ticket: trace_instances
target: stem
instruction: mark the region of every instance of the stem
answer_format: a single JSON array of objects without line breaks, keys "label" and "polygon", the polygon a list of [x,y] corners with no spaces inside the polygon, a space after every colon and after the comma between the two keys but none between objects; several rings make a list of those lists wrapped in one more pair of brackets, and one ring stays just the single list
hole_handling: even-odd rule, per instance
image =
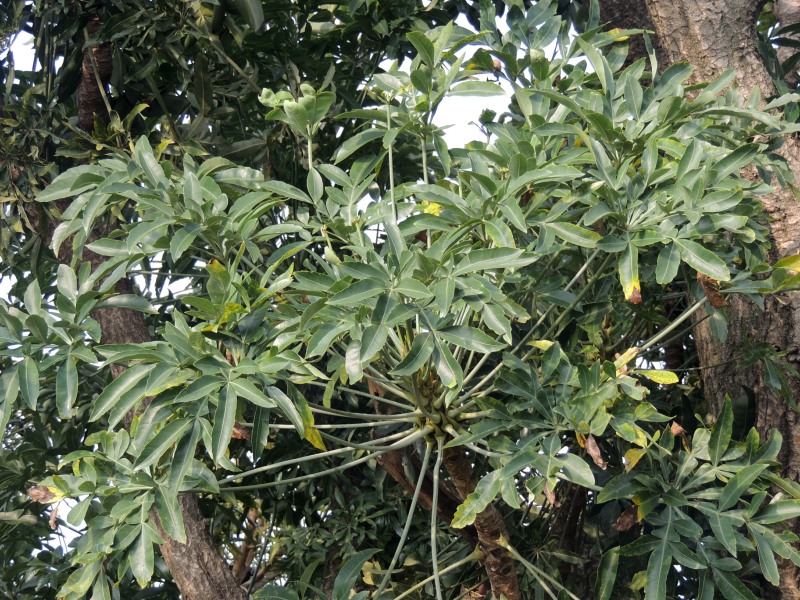
[{"label": "stem", "polygon": [[639,347],[637,355],[639,355],[652,346],[656,344],[667,336],[694,313],[702,307],[708,300],[704,297],[688,309],[679,317],[657,334],[645,342]]},{"label": "stem", "polygon": [[[377,450],[381,450],[385,447],[372,444],[363,444],[342,439],[320,431],[320,435],[325,439],[343,446],[355,449],[372,451]],[[414,429],[410,428],[387,437],[393,438],[402,437]]]},{"label": "stem", "polygon": [[568,596],[574,600],[581,600],[573,594],[555,579],[531,563],[524,559],[508,541],[502,539],[497,543],[507,550],[511,556],[523,564],[538,582],[551,597],[556,600],[557,596],[547,586],[542,579],[546,579],[558,587],[560,591],[564,591]]},{"label": "stem", "polygon": [[429,182],[427,163],[427,158],[426,137],[424,134],[421,138],[422,167],[423,173],[423,181],[426,186]]},{"label": "stem", "polygon": [[437,532],[437,519],[439,484],[439,477],[443,453],[442,446],[443,436],[437,434],[437,456],[433,472],[433,484],[430,533],[431,533],[432,559],[432,564],[436,595],[436,600],[442,600],[440,576],[438,565]]},{"label": "stem", "polygon": [[379,451],[374,452],[363,457],[335,467],[318,472],[288,479],[247,486],[242,486],[226,488],[220,488],[220,492],[233,491],[237,492],[264,489],[284,485],[293,484],[346,470],[352,467],[365,462],[389,451],[400,449],[412,444],[418,439],[430,433],[434,429],[430,427],[418,431],[400,442],[384,448]]},{"label": "stem", "polygon": [[[512,354],[516,354],[533,334],[536,330],[546,319],[555,307],[555,304],[551,304],[538,320],[522,338],[511,351]],[[600,250],[595,250],[565,287],[563,291],[568,291],[586,271],[598,254]],[[464,379],[463,386],[465,387],[478,373],[489,358],[491,354],[486,354],[481,359]],[[495,377],[501,366],[499,366],[471,389],[465,396],[469,396],[487,382]],[[589,281],[584,289],[587,289],[592,284],[597,277],[595,274]],[[602,265],[598,272],[602,272]],[[603,264],[609,260],[610,255]]]},{"label": "stem", "polygon": [[[371,427],[378,427],[388,425],[383,421],[366,421],[368,422],[339,424],[315,424],[315,429],[347,429]],[[277,429],[294,430],[296,426],[289,424],[270,424],[270,429]],[[408,417],[403,419],[395,419],[394,421],[399,423],[408,422],[414,422],[417,417]]]},{"label": "stem", "polygon": [[[389,145],[388,152],[389,181],[390,195],[390,199],[392,210],[391,216],[392,220],[392,225],[397,225],[397,210],[395,202],[394,168],[393,161],[393,143]],[[390,105],[387,101],[386,107],[387,123],[387,131],[391,124],[391,114]]]},{"label": "stem", "polygon": [[314,170],[313,163],[313,155],[312,138],[311,134],[310,127],[307,127],[306,137],[307,139],[308,166],[309,173]]},{"label": "stem", "polygon": [[[470,555],[452,564],[439,572],[439,576],[454,570],[470,562],[481,560],[483,557],[483,552],[476,548]],[[436,577],[432,575],[413,586],[395,598],[395,600],[401,600],[431,582]]]},{"label": "stem", "polygon": [[398,560],[403,548],[408,535],[417,503],[425,478],[432,448],[432,444],[429,440],[426,444],[426,450],[423,458],[417,483],[411,502],[405,524],[398,545],[384,577],[373,597],[378,597],[385,588],[389,581],[393,570]]},{"label": "stem", "polygon": [[[291,466],[313,460],[325,458],[352,451],[354,449],[345,447],[320,453],[287,460],[259,467],[243,472],[234,474],[216,482],[221,485],[257,474],[266,472],[288,466]],[[390,441],[397,438],[398,434],[396,433],[373,441],[379,443],[385,441]],[[403,434],[408,433],[404,430]]]}]

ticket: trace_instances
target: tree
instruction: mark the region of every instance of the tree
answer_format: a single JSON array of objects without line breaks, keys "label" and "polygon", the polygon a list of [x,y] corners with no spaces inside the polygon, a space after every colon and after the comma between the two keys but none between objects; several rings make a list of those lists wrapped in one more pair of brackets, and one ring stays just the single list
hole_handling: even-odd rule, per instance
[{"label": "tree", "polygon": [[[797,58],[791,51],[799,14],[795,1],[780,1],[762,11],[762,5],[745,2],[728,2],[713,7],[701,2],[647,2],[645,10],[630,11],[629,3],[612,0],[601,3],[601,19],[612,26],[653,30],[652,43],[662,65],[685,61],[694,65],[694,81],[711,80],[727,69],[733,69],[738,87],[754,107],[761,105],[762,100],[789,91],[797,84],[796,68]],[[798,299],[794,292],[768,299],[764,308],[734,299],[728,313],[729,331],[725,343],[714,342],[706,324],[697,325],[696,335],[700,364],[704,366],[703,383],[706,397],[714,412],[718,413],[726,395],[755,413],[755,425],[763,433],[776,428],[787,439],[798,440],[799,426],[794,400],[800,391],[800,381],[796,369],[796,350],[800,341],[796,311]],[[799,216],[794,188],[784,187],[763,198],[765,210],[770,216],[771,261],[779,260],[797,252],[796,226]],[[796,444],[785,444],[780,455],[784,477],[796,481],[800,476],[800,461]],[[781,587],[784,598],[800,597],[796,567],[786,562]],[[798,174],[798,153],[796,136],[786,138],[779,151],[793,173]],[[770,356],[779,351],[794,368],[790,377],[785,377],[775,370]],[[743,351],[757,360],[749,360],[750,368],[741,369]]]},{"label": "tree", "polygon": [[[769,262],[769,229],[758,199],[773,189],[741,172],[748,167],[789,190],[793,170],[776,152],[795,127],[773,113],[799,98],[790,94],[764,105],[730,87],[735,71],[686,88],[693,69],[682,62],[663,68],[657,52],[628,56],[636,30],[601,31],[598,12],[565,7],[583,33],[572,37],[553,3],[389,5],[355,2],[348,6],[242,2],[236,9],[165,3],[147,12],[138,5],[98,6],[78,23],[72,6],[53,6],[32,15],[43,70],[11,81],[5,103],[3,274],[13,281],[9,302],[0,305],[4,442],[5,593],[14,597],[272,597],[589,597],[711,597],[754,598],[779,583],[778,558],[800,564],[785,522],[800,515],[800,489],[779,474],[780,430],[756,430],[737,396],[716,401],[714,384],[696,375],[730,328],[726,315],[798,287],[798,258],[787,251]],[[502,94],[496,78],[512,85],[513,103],[505,115],[484,113],[479,123],[488,140],[451,150],[431,118],[445,96]],[[66,524],[84,531],[68,552],[45,550],[42,530],[70,497]],[[794,370],[755,338],[766,381],[777,393],[789,390]],[[14,30],[32,8],[21,2],[5,10]],[[413,58],[407,71],[379,65],[385,55]],[[478,34],[449,22],[463,11]],[[42,139],[43,154],[27,156],[34,135]],[[497,31],[496,15],[503,14],[511,31]],[[692,318],[710,330],[691,335]]]}]

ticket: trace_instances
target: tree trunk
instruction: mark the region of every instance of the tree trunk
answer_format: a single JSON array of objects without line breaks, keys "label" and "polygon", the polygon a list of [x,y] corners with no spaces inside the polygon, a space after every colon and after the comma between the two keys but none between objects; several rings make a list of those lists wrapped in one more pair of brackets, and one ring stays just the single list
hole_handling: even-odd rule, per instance
[{"label": "tree trunk", "polygon": [[[646,0],[644,4],[627,0],[601,0],[605,8],[601,13],[612,27],[650,27],[655,33],[655,46],[662,61],[661,68],[678,61],[690,62],[695,68],[693,80],[710,81],[726,69],[735,69],[738,86],[745,95],[757,86],[765,97],[776,94],[775,88],[758,52],[755,25],[762,3],[750,0]],[[716,411],[722,404],[726,394],[732,398],[746,394],[756,401],[756,426],[763,438],[770,429],[778,429],[784,440],[781,456],[784,477],[796,481],[800,475],[800,419],[784,398],[775,395],[766,384],[763,368],[758,364],[744,370],[740,365],[746,344],[766,343],[783,352],[791,365],[800,367],[800,293],[788,293],[766,299],[764,312],[742,299],[734,298],[727,309],[729,331],[726,343],[713,341],[708,323],[701,323],[695,330],[695,338],[703,375],[704,392],[711,407]],[[800,204],[790,190],[779,190],[761,197],[768,215],[773,246],[770,257],[773,261],[800,252]],[[800,598],[796,568],[790,565],[782,567],[782,583],[779,597],[785,600]],[[780,152],[797,178],[800,179],[800,145],[796,137],[789,137]],[[800,397],[800,379],[790,378],[790,391],[795,398]],[[616,21],[617,15],[627,15],[627,20]]]},{"label": "tree trunk", "polygon": [[[501,544],[501,540],[509,541],[509,535],[502,516],[494,504],[490,503],[476,518],[474,525],[478,536],[480,547],[484,554],[483,563],[489,579],[494,599],[521,600],[514,559]],[[477,483],[470,463],[462,448],[455,447],[444,451],[443,463],[462,501],[475,489]]]},{"label": "tree trunk", "polygon": [[[229,566],[214,546],[195,495],[180,495],[179,500],[185,527],[187,542],[182,544],[170,538],[162,530],[156,512],[152,511],[151,516],[165,542],[159,549],[173,578],[185,600],[245,600],[246,594],[235,581]],[[111,49],[109,44],[87,47],[84,51],[79,99],[79,124],[87,131],[93,131],[95,119],[108,120],[104,93],[111,76]],[[106,344],[143,343],[151,339],[144,317],[140,312],[118,308],[107,308],[96,311],[93,316],[101,327],[102,342]],[[68,242],[61,245],[58,261],[69,265],[72,260],[72,245]],[[85,250],[83,259],[90,262],[95,270],[102,262],[104,258]],[[133,287],[129,280],[123,280],[116,286],[119,293],[132,293]],[[91,20],[88,30],[96,31],[101,21],[96,17]],[[116,365],[111,367],[113,376],[118,377],[125,369]],[[64,205],[58,208],[63,211]]]}]

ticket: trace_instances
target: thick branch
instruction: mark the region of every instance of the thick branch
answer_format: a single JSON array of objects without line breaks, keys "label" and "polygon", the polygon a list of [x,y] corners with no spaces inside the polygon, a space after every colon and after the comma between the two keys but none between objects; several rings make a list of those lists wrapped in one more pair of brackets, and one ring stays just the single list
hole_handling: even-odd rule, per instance
[{"label": "thick branch", "polygon": [[[246,598],[246,594],[236,582],[227,563],[217,551],[210,536],[196,499],[193,495],[181,495],[179,499],[188,543],[182,544],[170,538],[161,529],[157,513],[153,511],[150,515],[166,541],[159,549],[170,572],[185,600],[234,600]],[[93,131],[95,117],[108,120],[104,97],[105,90],[98,87],[98,80],[105,88],[111,76],[111,45],[105,44],[85,49],[79,100],[79,124],[87,131]],[[143,343],[151,339],[144,317],[140,312],[118,308],[106,308],[95,312],[93,316],[101,327],[102,342],[106,344],[131,343]],[[58,257],[59,262],[70,265],[73,259],[72,244],[68,241],[61,245]],[[91,263],[93,270],[103,263],[104,258],[85,249],[82,259]],[[131,293],[134,288],[129,280],[121,280],[116,287],[116,292]],[[51,241],[50,236],[57,223],[49,223],[41,229],[48,247]],[[100,25],[100,17],[94,17],[89,26],[89,31],[96,31]],[[125,369],[119,366],[112,366],[112,374],[117,378]],[[59,203],[58,209],[63,212],[66,207],[65,203]],[[130,417],[124,422],[129,427]]]},{"label": "thick branch", "polygon": [[[501,514],[491,502],[475,519],[475,525],[481,549],[484,554],[483,562],[490,582],[494,598],[499,599],[504,596],[507,600],[520,600],[521,598],[514,560],[505,548],[499,545],[501,538],[508,541],[509,537],[507,529]],[[458,447],[445,450],[443,462],[462,501],[475,489],[477,483],[475,479],[472,466],[463,450]]]}]

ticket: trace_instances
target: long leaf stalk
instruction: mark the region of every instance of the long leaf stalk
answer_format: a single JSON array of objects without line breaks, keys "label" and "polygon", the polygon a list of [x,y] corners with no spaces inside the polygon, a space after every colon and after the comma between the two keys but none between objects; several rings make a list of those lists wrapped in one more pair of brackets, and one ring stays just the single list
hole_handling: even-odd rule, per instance
[{"label": "long leaf stalk", "polygon": [[417,432],[401,442],[385,447],[378,451],[366,455],[360,458],[326,470],[284,480],[280,480],[247,486],[239,486],[227,488],[221,488],[220,492],[233,491],[237,492],[264,489],[285,485],[294,484],[332,474],[332,473],[341,472],[375,458],[380,455],[393,450],[397,450],[413,444],[419,439],[431,433],[434,429],[430,427],[416,431]]},{"label": "long leaf stalk", "polygon": [[[390,199],[392,211],[391,213],[392,225],[397,225],[397,209],[395,201],[394,167],[393,158],[393,143],[390,143],[388,150],[389,187],[390,195]],[[387,131],[391,126],[391,114],[390,103],[386,102],[387,127]]]},{"label": "long leaf stalk", "polygon": [[[313,461],[353,451],[349,446],[332,450],[274,463],[231,475],[216,482],[221,485],[258,474],[267,472],[285,467],[293,466],[304,462]],[[375,444],[396,440],[399,436],[397,432],[393,434],[372,441]],[[400,434],[406,435],[408,431],[404,431]]]},{"label": "long leaf stalk", "polygon": [[[601,265],[586,283],[582,290],[558,318],[554,324],[550,327],[544,337],[546,337],[552,333],[553,328],[559,324],[591,289],[592,285],[604,275],[604,270],[611,259],[613,255],[608,255]],[[502,368],[502,363],[500,363],[478,383],[465,394],[467,398],[476,394],[486,384],[494,380]],[[537,328],[541,325],[552,310],[555,305],[551,305],[537,322],[526,334],[515,347],[511,353],[517,353],[525,342],[533,336]],[[496,386],[492,385],[478,394],[481,398],[491,394],[494,390]],[[530,349],[522,358],[523,361],[529,359],[536,350]],[[568,285],[565,290],[577,280],[577,275]],[[597,253],[594,253],[587,261],[587,263],[595,257]]]},{"label": "long leaf stalk", "polygon": [[523,557],[517,551],[507,540],[501,538],[498,543],[509,552],[514,559],[522,563],[523,565],[539,583],[547,594],[555,600],[557,599],[557,595],[553,593],[548,586],[544,583],[543,579],[548,581],[556,586],[559,592],[564,591],[568,596],[574,600],[581,600],[568,590],[554,578],[528,561]]},{"label": "long leaf stalk", "polygon": [[439,571],[437,575],[431,575],[413,586],[395,598],[394,600],[401,600],[406,597],[409,596],[435,579],[435,578],[457,569],[468,563],[481,560],[484,556],[483,552],[477,548],[474,551],[464,558]]},{"label": "long leaf stalk", "polygon": [[[511,354],[515,354],[520,351],[523,346],[534,334],[538,328],[544,322],[555,307],[552,303],[536,322],[511,350]],[[600,252],[599,250],[595,250],[584,263],[572,279],[565,286],[564,291],[568,291],[583,275]],[[463,385],[466,386],[480,371],[491,355],[486,353],[464,379]],[[475,391],[488,381],[492,380],[499,371],[502,365],[498,365],[495,369],[468,392],[464,397],[468,397]],[[599,277],[596,273],[587,283],[584,289],[588,289]],[[598,271],[602,272],[602,266]]]},{"label": "long leaf stalk", "polygon": [[[319,432],[322,438],[336,444],[346,447],[354,449],[371,451],[378,450],[382,450],[384,446],[354,442],[342,439],[324,432]],[[396,433],[390,437],[398,438],[408,434],[416,428],[410,428]]]},{"label": "long leaf stalk", "polygon": [[438,562],[438,549],[437,545],[438,523],[438,502],[440,471],[443,457],[443,436],[437,434],[436,438],[437,444],[437,456],[433,471],[433,483],[430,534],[431,534],[431,555],[433,574],[436,596],[436,600],[442,600],[441,583]]},{"label": "long leaf stalk", "polygon": [[417,482],[414,493],[412,497],[407,516],[401,536],[394,554],[383,578],[379,586],[374,595],[377,599],[385,588],[390,580],[394,568],[398,561],[408,535],[413,519],[418,499],[426,476],[432,448],[432,441],[426,442],[426,450],[421,465]]},{"label": "long leaf stalk", "polygon": [[[343,386],[337,386],[338,390],[374,400],[375,401],[385,401],[386,399],[380,396],[352,388]],[[319,406],[320,410],[333,411],[333,414],[341,413],[342,416],[346,416],[356,413],[351,413],[343,411],[335,411],[335,409],[320,407]],[[308,382],[308,385],[313,385],[317,387],[326,387],[326,384],[315,380]],[[396,418],[403,415],[391,415],[391,417]],[[404,413],[409,416],[415,413]],[[409,406],[400,406],[403,408],[409,408]],[[369,415],[370,417],[374,417],[376,415]],[[390,415],[385,415],[389,417]]]},{"label": "long leaf stalk", "polygon": [[[416,421],[417,417],[408,417],[401,419],[395,419],[388,423],[385,421],[368,421],[356,423],[332,424],[315,424],[315,428],[319,430],[351,429],[364,428],[372,428],[390,425],[392,423],[407,423]],[[270,424],[270,429],[294,430],[296,426],[289,424]]]},{"label": "long leaf stalk", "polygon": [[698,310],[707,303],[707,298],[703,297],[694,304],[681,315],[661,331],[639,346],[637,355],[641,354],[665,338]]}]

